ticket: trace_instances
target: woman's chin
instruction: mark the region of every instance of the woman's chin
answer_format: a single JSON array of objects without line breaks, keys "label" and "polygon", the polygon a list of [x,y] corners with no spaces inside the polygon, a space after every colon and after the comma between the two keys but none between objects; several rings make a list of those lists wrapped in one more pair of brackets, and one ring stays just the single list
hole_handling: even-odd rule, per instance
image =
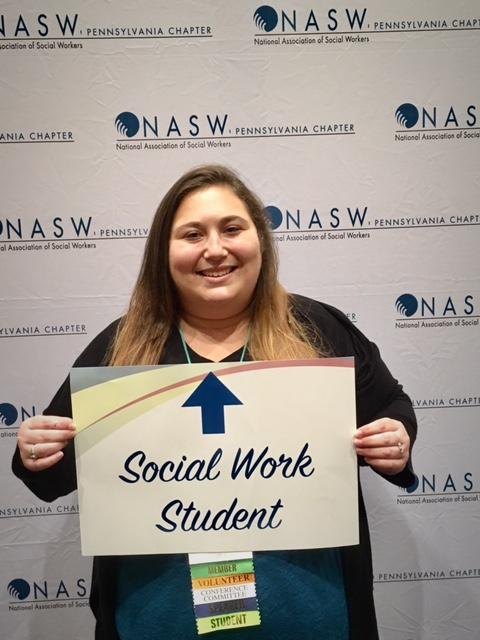
[{"label": "woman's chin", "polygon": [[248,306],[248,301],[237,295],[235,296],[220,290],[211,290],[195,302],[191,301],[190,304],[183,305],[186,312],[190,315],[206,318],[218,319],[230,317],[243,312]]}]

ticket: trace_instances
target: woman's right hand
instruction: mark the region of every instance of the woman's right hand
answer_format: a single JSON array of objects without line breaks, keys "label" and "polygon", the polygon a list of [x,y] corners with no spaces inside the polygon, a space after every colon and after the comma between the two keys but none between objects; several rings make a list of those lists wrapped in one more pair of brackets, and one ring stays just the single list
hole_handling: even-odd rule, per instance
[{"label": "woman's right hand", "polygon": [[23,464],[29,471],[40,471],[50,468],[63,458],[63,450],[76,433],[72,419],[63,417],[38,415],[29,418],[22,423],[18,432],[18,446]]}]

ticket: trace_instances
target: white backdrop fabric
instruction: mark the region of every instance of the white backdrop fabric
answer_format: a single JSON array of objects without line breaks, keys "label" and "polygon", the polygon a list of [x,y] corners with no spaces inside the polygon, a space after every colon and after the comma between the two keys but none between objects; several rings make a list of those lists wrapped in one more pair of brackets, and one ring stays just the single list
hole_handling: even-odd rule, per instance
[{"label": "white backdrop fabric", "polygon": [[420,483],[406,492],[389,485],[367,469],[362,475],[373,541],[376,604],[382,640],[471,640],[480,638],[479,494],[479,299],[480,75],[480,17],[475,0],[342,3],[298,0],[264,5],[248,0],[238,3],[201,0],[186,2],[70,2],[25,0],[21,3],[2,2],[0,13],[0,55],[2,67],[0,145],[2,201],[0,211],[0,442],[1,476],[0,623],[3,637],[12,640],[38,638],[91,640],[93,623],[87,600],[90,583],[90,559],[80,557],[76,494],[49,504],[37,500],[9,471],[17,430],[23,418],[43,410],[84,345],[126,308],[153,213],[166,190],[183,171],[205,162],[225,163],[238,170],[266,203],[279,249],[282,281],[288,289],[328,302],[342,309],[381,348],[383,356],[414,401],[420,426],[414,460]]}]

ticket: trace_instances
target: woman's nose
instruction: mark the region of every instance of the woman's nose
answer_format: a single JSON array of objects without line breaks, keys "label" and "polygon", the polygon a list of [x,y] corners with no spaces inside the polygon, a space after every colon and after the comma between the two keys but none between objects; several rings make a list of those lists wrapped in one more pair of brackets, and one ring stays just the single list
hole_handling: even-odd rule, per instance
[{"label": "woman's nose", "polygon": [[222,241],[221,235],[215,232],[208,235],[206,243],[205,248],[204,254],[206,258],[222,258],[227,255],[227,251]]}]

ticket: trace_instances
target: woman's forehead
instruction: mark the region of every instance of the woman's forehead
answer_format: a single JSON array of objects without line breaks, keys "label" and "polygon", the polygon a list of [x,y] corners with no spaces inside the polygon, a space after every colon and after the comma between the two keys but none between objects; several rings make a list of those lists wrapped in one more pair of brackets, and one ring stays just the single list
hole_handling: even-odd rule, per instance
[{"label": "woman's forehead", "polygon": [[216,185],[197,190],[187,195],[181,202],[175,214],[173,224],[176,226],[192,221],[200,221],[207,218],[221,218],[233,216],[248,217],[250,220],[250,214],[245,204],[233,191],[228,185]]}]

